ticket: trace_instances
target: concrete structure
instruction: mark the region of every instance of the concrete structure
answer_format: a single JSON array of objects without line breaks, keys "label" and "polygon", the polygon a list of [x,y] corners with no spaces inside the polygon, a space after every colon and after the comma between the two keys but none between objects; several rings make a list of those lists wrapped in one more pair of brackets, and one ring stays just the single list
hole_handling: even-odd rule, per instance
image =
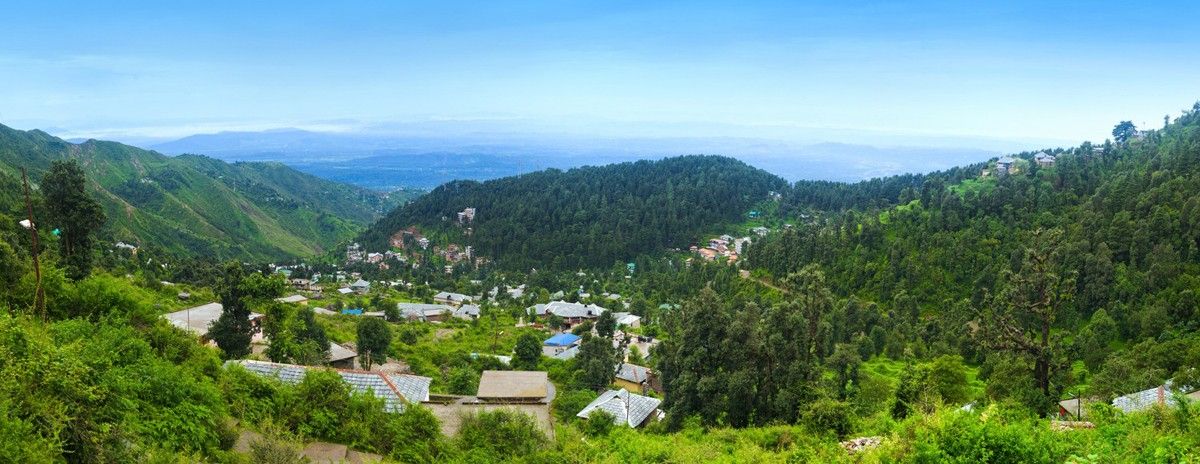
[{"label": "concrete structure", "polygon": [[548,401],[550,389],[547,372],[541,371],[493,371],[489,370],[482,373],[476,397],[481,401],[493,403],[536,403]]}]

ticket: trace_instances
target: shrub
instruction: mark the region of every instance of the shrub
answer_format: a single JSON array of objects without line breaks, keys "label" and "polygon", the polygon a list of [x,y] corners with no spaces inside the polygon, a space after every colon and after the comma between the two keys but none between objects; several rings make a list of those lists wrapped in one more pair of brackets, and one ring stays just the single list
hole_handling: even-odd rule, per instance
[{"label": "shrub", "polygon": [[547,439],[531,416],[515,410],[498,410],[463,416],[457,442],[459,449],[469,454],[488,456],[498,461],[508,458],[530,454],[540,449],[547,443]]}]

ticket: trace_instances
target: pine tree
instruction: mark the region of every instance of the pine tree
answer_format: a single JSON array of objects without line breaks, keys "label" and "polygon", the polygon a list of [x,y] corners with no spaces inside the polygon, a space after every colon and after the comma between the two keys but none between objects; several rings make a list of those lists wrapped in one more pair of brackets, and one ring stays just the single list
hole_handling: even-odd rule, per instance
[{"label": "pine tree", "polygon": [[105,215],[99,204],[86,191],[86,178],[78,162],[73,160],[54,161],[42,178],[40,187],[45,199],[48,223],[59,230],[61,238],[60,245],[60,253],[66,266],[68,275],[71,279],[80,280],[90,274],[93,261],[94,235],[105,221]]}]

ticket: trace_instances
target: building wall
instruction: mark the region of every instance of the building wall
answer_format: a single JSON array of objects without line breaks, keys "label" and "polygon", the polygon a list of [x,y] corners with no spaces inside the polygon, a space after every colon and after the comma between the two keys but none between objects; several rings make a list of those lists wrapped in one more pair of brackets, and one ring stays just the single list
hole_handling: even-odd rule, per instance
[{"label": "building wall", "polygon": [[624,389],[632,393],[641,394],[643,393],[643,389],[641,384],[632,382],[617,378],[614,383],[620,388]]}]

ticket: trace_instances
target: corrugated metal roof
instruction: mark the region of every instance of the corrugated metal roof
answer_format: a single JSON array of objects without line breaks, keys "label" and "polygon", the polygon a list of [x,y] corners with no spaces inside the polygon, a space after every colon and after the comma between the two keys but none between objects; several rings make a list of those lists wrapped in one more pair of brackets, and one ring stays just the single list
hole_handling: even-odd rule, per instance
[{"label": "corrugated metal roof", "polygon": [[642,424],[650,415],[654,414],[661,402],[659,399],[632,393],[622,389],[605,391],[576,415],[581,418],[587,418],[597,409],[605,411],[612,416],[615,424],[636,427]]},{"label": "corrugated metal roof", "polygon": [[616,378],[636,383],[640,383],[647,380],[650,374],[650,369],[645,367],[635,365],[627,363],[622,363],[619,368],[615,376]]},{"label": "corrugated metal roof", "polygon": [[[371,391],[375,396],[384,400],[386,412],[403,412],[406,403],[418,403],[428,400],[431,378],[402,374],[386,374],[375,372],[344,370],[335,370],[355,392]],[[309,369],[321,367],[302,366],[251,360],[230,360],[226,364],[240,364],[249,371],[265,377],[272,377],[289,384],[297,384],[301,382]]]},{"label": "corrugated metal roof", "polygon": [[569,348],[552,356],[555,359],[567,360],[572,359],[579,353],[580,346],[576,345]]},{"label": "corrugated metal roof", "polygon": [[330,361],[338,361],[356,357],[357,353],[347,348],[332,342],[330,342]]},{"label": "corrugated metal roof", "polygon": [[560,333],[545,340],[543,344],[547,346],[570,346],[579,341],[581,337],[571,333]]}]

